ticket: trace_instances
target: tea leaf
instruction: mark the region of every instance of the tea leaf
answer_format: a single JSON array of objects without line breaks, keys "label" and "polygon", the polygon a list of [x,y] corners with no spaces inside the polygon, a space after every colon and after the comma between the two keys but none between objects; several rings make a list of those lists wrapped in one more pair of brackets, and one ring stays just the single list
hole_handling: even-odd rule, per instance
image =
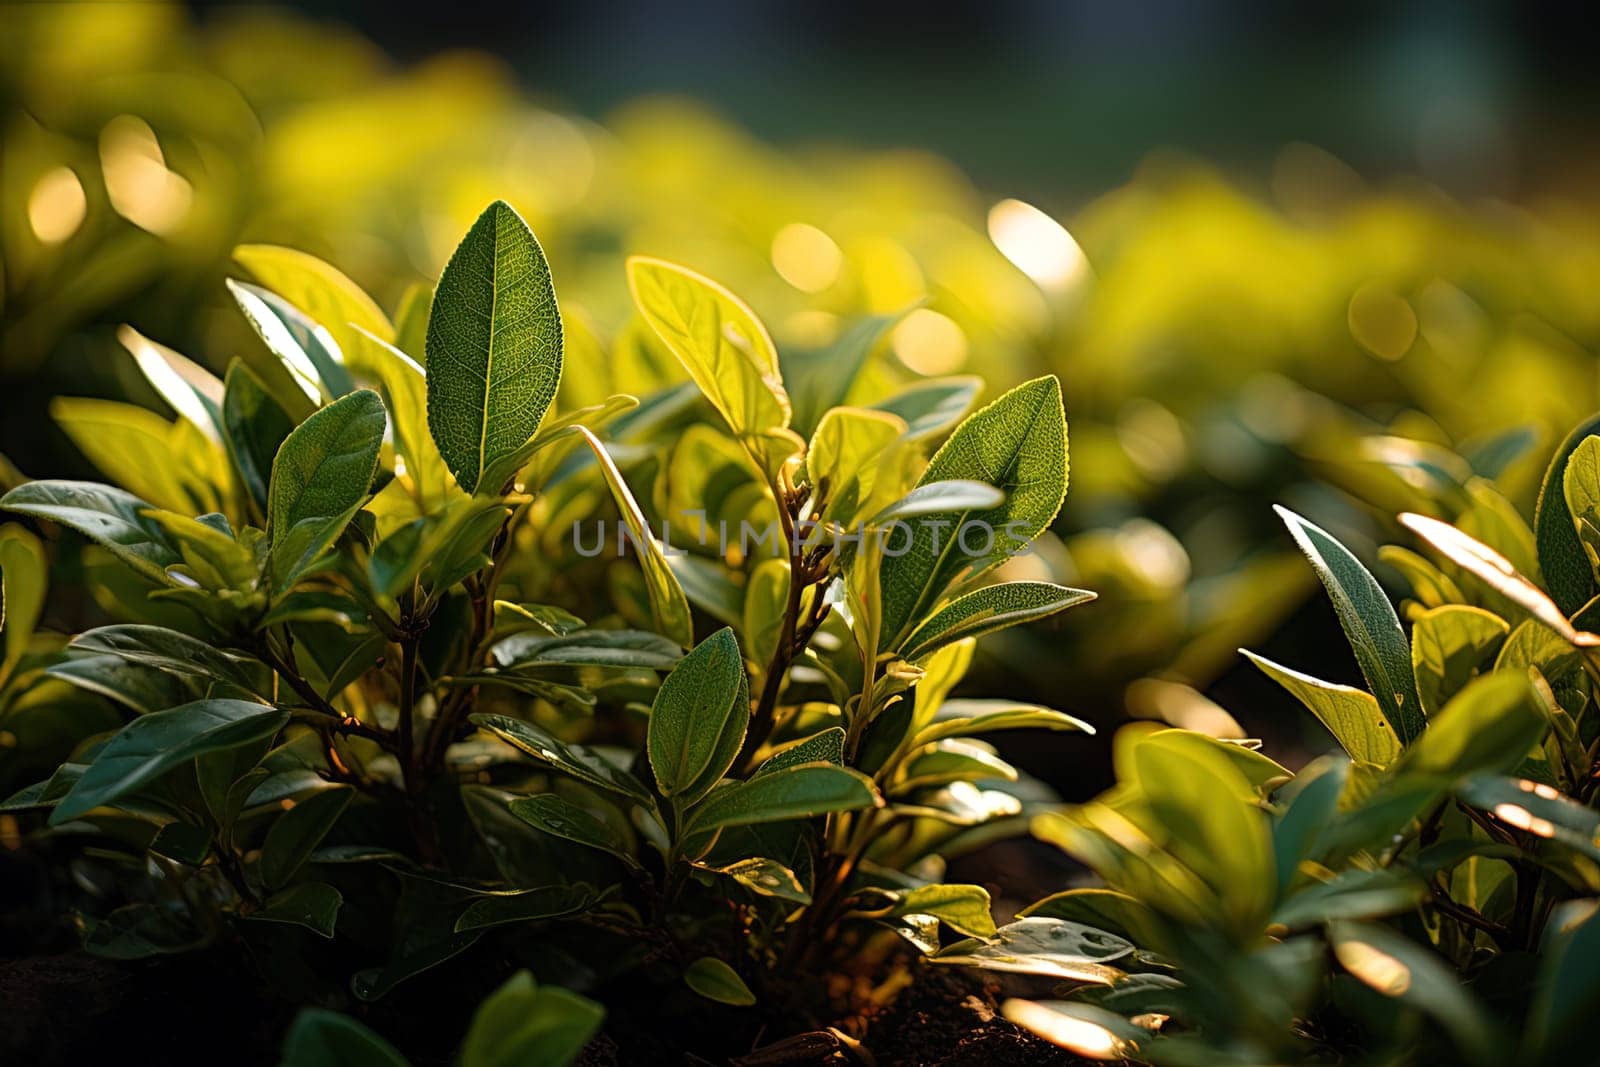
[{"label": "tea leaf", "polygon": [[102,746],[89,766],[51,815],[51,825],[60,825],[112,801],[160,775],[203,754],[237,747],[276,733],[288,720],[288,711],[240,700],[213,699],[203,700],[136,718]]},{"label": "tea leaf", "polygon": [[1594,416],[1573,430],[1555,453],[1544,476],[1536,504],[1534,524],[1541,573],[1560,614],[1570,617],[1594,596],[1596,591],[1594,571],[1575,526],[1575,518],[1568,505],[1565,492],[1566,471],[1572,454],[1591,436],[1600,432],[1600,416]]},{"label": "tea leaf", "polygon": [[320,882],[306,882],[280,892],[269,898],[261,909],[247,915],[250,920],[285,923],[301,926],[329,940],[334,937],[338,913],[343,903],[343,896],[336,887]]},{"label": "tea leaf", "polygon": [[1331,924],[1328,934],[1336,959],[1350,974],[1380,994],[1391,997],[1434,1017],[1451,1035],[1461,1052],[1476,1064],[1495,1062],[1496,1035],[1488,1022],[1488,1013],[1460,984],[1452,970],[1439,956],[1381,925],[1351,921]]},{"label": "tea leaf", "polygon": [[1530,614],[1536,620],[1576,647],[1600,647],[1600,635],[1575,630],[1556,604],[1540,589],[1516,571],[1512,564],[1497,552],[1449,524],[1422,515],[1403,513],[1398,520],[1446,557],[1482,580],[1493,590]]},{"label": "tea leaf", "polygon": [[243,362],[236,362],[228,369],[222,407],[222,420],[229,454],[250,496],[264,513],[268,506],[272,464],[283,442],[294,429],[294,422],[270,394],[265,385]]},{"label": "tea leaf", "polygon": [[469,720],[494,734],[521,751],[543,763],[607,792],[616,794],[647,804],[653,803],[650,792],[630,774],[614,766],[598,755],[576,746],[569,746],[534,724],[502,715],[474,714]]},{"label": "tea leaf", "polygon": [[313,414],[287,437],[274,460],[269,491],[268,525],[272,552],[272,571],[276,589],[285,589],[337,538],[368,496],[377,465],[386,419],[381,399],[371,390],[358,390]]},{"label": "tea leaf", "polygon": [[48,567],[43,545],[36,536],[19,525],[9,523],[0,527],[0,627],[4,633],[3,657],[0,661],[0,683],[4,682],[27,651],[45,603]]},{"label": "tea leaf", "polygon": [[1543,736],[1548,722],[1537,692],[1527,676],[1513,670],[1484,675],[1472,681],[1446,704],[1421,737],[1408,748],[1398,767],[1403,771],[1454,778],[1481,771],[1504,771],[1516,766]]},{"label": "tea leaf", "polygon": [[988,942],[972,939],[956,943],[930,957],[930,962],[950,965],[973,966],[996,971],[1035,975],[1094,984],[1110,984],[1124,973],[1111,963],[1132,955],[1135,947],[1123,938],[1070,920],[1036,917],[1018,920],[998,929]]},{"label": "tea leaf", "polygon": [[800,449],[800,440],[788,430],[791,412],[774,345],[764,326],[744,303],[717,283],[683,267],[658,259],[636,256],[627,260],[626,269],[634,301],[646,322],[688,372],[695,383],[765,471],[772,472],[777,463]]},{"label": "tea leaf", "polygon": [[957,376],[919,382],[873,407],[901,418],[907,425],[905,439],[915,441],[935,436],[954,426],[970,409],[983,387],[983,380],[975,376]]},{"label": "tea leaf", "polygon": [[516,670],[555,666],[639,667],[657,670],[668,670],[683,656],[680,647],[670,640],[653,633],[629,630],[581,630],[557,636],[551,636],[530,632],[513,635],[495,645],[492,654],[502,670]]},{"label": "tea leaf", "polygon": [[55,397],[50,402],[51,417],[98,470],[131,493],[158,506],[190,511],[198,504],[179,472],[172,446],[172,424],[147,409],[118,402],[83,398]]},{"label": "tea leaf", "polygon": [[727,866],[704,868],[729,877],[760,895],[804,905],[811,903],[812,898],[798,879],[794,872],[777,861],[763,857],[756,857],[738,861]]},{"label": "tea leaf", "polygon": [[474,1015],[461,1051],[461,1067],[518,1067],[529,1064],[563,1067],[576,1059],[598,1029],[605,1015],[601,1005],[558,986],[537,987],[530,972],[520,970],[481,1003]]},{"label": "tea leaf", "polygon": [[175,411],[212,442],[221,439],[220,405],[223,397],[223,384],[209,371],[177,352],[145,337],[131,327],[123,324],[117,331],[118,340],[133,357],[143,375],[149,383]]},{"label": "tea leaf", "polygon": [[1283,507],[1274,507],[1313,567],[1329,595],[1362,672],[1397,738],[1403,746],[1419,735],[1426,723],[1411,674],[1411,651],[1395,611],[1375,579],[1345,547],[1325,531]]},{"label": "tea leaf", "polygon": [[757,777],[790,767],[815,762],[829,762],[842,765],[846,735],[842,728],[832,726],[798,743],[775,753],[766,759],[757,769],[752,777]]},{"label": "tea leaf", "polygon": [[354,798],[354,789],[347,786],[337,786],[314,793],[296,804],[276,819],[263,842],[260,861],[262,878],[268,889],[275,889],[288,883],[297,873],[341,816]]},{"label": "tea leaf", "polygon": [[739,646],[731,628],[723,628],[699,644],[679,662],[658,689],[651,711],[647,740],[648,757],[660,792],[668,798],[682,794],[685,803],[691,802],[722,778],[737,755],[749,717],[748,688]]},{"label": "tea leaf", "polygon": [[702,957],[689,965],[684,972],[684,981],[691,989],[708,999],[734,1006],[749,1006],[756,1003],[756,998],[736,972],[727,963],[713,957]]},{"label": "tea leaf", "polygon": [[1493,774],[1476,774],[1459,784],[1456,793],[1463,801],[1492,815],[1502,823],[1540,838],[1550,839],[1583,853],[1593,860],[1600,861],[1600,813],[1560,793],[1551,786],[1525,779],[1504,777]]},{"label": "tea leaf", "polygon": [[295,249],[267,244],[243,244],[234,249],[232,258],[248,270],[262,286],[280,296],[328,330],[344,353],[353,359],[360,349],[357,339],[363,330],[385,341],[395,340],[395,330],[384,313],[363,290],[338,269],[316,257]]},{"label": "tea leaf", "polygon": [[[962,572],[981,573],[1027,545],[1052,522],[1066,494],[1068,477],[1067,432],[1059,384],[1054,377],[1041,377],[1016,388],[966,420],[934,455],[917,486],[952,480],[978,481],[994,486],[1006,495],[1005,503],[989,509],[956,509],[938,522],[928,517],[910,526],[909,544],[895,553],[886,547],[879,578],[883,601],[882,631],[892,645],[931,610],[950,583]],[[984,537],[963,543],[961,537],[970,523]]]},{"label": "tea leaf", "polygon": [[918,747],[945,739],[1013,729],[1038,728],[1056,731],[1079,731],[1090,734],[1097,732],[1091,724],[1062,712],[1038,706],[1017,704],[1001,700],[959,700],[944,702],[936,720],[917,734],[912,744]]},{"label": "tea leaf", "polygon": [[1413,672],[1423,709],[1431,718],[1451,695],[1457,692],[1482,669],[1490,666],[1510,631],[1506,622],[1488,611],[1464,605],[1448,605],[1428,610],[1414,618],[1412,634]]},{"label": "tea leaf", "polygon": [[322,1008],[304,1008],[297,1015],[285,1039],[281,1063],[295,1067],[410,1067],[408,1061],[385,1040],[355,1019]]},{"label": "tea leaf", "polygon": [[667,561],[663,548],[651,532],[641,510],[603,443],[584,426],[573,426],[570,431],[581,436],[594,455],[620,513],[632,536],[631,543],[635,546],[649,593],[653,622],[656,629],[683,648],[693,644],[693,624],[687,597]]},{"label": "tea leaf", "polygon": [[146,665],[176,674],[223,682],[261,696],[269,696],[270,686],[263,684],[263,671],[253,664],[216,649],[209,643],[174,630],[147,624],[114,624],[86,631],[73,638],[68,647],[75,652],[112,655],[130,662]]},{"label": "tea leaf", "polygon": [[0,508],[60,523],[100,544],[133,569],[164,584],[174,584],[165,571],[183,560],[161,525],[145,516],[152,506],[129,492],[94,483],[67,481],[34,481],[17,486],[0,499]]},{"label": "tea leaf", "polygon": [[631,866],[636,866],[628,842],[613,827],[584,808],[556,794],[547,793],[534,796],[520,797],[510,802],[508,808],[513,815],[539,830],[576,843],[608,852],[622,859]]},{"label": "tea leaf", "polygon": [[1387,767],[1400,753],[1402,746],[1376,698],[1369,693],[1352,687],[1323,681],[1275,663],[1242,648],[1243,655],[1313,712],[1351,758]]},{"label": "tea leaf", "polygon": [[1005,494],[991,485],[978,481],[952,479],[919,485],[871,517],[868,524],[881,525],[896,520],[934,514],[998,508],[1004,503]]},{"label": "tea leaf", "polygon": [[684,834],[685,839],[696,831],[708,831],[716,828],[771,822],[876,806],[880,803],[869,778],[853,770],[827,763],[813,763],[789,767],[714,790],[690,812]]},{"label": "tea leaf", "polygon": [[461,488],[471,494],[491,465],[532,438],[555,395],[562,369],[562,326],[548,264],[531,230],[508,204],[497,200],[482,213],[454,252],[436,287],[427,331],[428,421],[436,445]]},{"label": "tea leaf", "polygon": [[914,663],[957,641],[1044,618],[1096,598],[1095,593],[1042,582],[1018,581],[992,585],[958,597],[925,621],[903,643],[900,656]]},{"label": "tea leaf", "polygon": [[930,915],[957,932],[969,937],[990,938],[998,934],[991,912],[990,894],[979,885],[933,884],[900,892],[886,913],[890,917],[903,917],[915,915]]},{"label": "tea leaf", "polygon": [[335,400],[349,394],[355,386],[346,367],[344,353],[327,328],[314,321],[284,298],[258,286],[230,279],[226,283],[239,307],[271,353],[282,362],[300,388],[313,403]]}]

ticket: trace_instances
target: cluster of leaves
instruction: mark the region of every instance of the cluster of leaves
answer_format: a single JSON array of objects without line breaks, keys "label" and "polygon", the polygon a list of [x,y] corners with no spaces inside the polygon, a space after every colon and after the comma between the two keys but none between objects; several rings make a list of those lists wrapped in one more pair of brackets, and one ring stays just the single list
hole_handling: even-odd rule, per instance
[{"label": "cluster of leaves", "polygon": [[[1012,728],[1087,729],[1051,708],[949,698],[982,634],[1066,610],[1092,594],[1039,581],[994,581],[994,570],[1049,527],[1067,492],[1067,430],[1057,381],[1031,380],[963,419],[977,389],[972,379],[927,379],[868,408],[843,404],[884,321],[868,321],[837,349],[786,365],[754,313],[724,288],[678,265],[637,257],[627,267],[640,320],[611,350],[561,315],[545,254],[517,213],[497,201],[472,225],[435,286],[388,315],[333,267],[288,248],[245,246],[236,256],[255,279],[229,288],[262,343],[218,380],[182,356],[127,330],[123,341],[177,420],[111,401],[59,400],[54,414],[83,450],[120,485],[25,481],[0,502],[11,513],[87,538],[87,584],[112,621],[63,640],[34,633],[45,596],[45,546],[18,523],[0,540],[7,618],[0,724],[32,758],[62,757],[0,807],[45,837],[74,841],[91,895],[78,917],[90,951],[129,960],[242,938],[258,955],[328,960],[294,987],[302,999],[370,1001],[485,942],[526,969],[485,1002],[463,1047],[464,1062],[566,1062],[596,1028],[607,981],[666,982],[734,1007],[766,999],[776,967],[825,967],[843,932],[875,923],[934,953],[944,931],[985,938],[996,932],[983,888],[940,883],[941,857],[1016,824],[1042,794],[975,736]],[[317,1013],[300,1020],[290,1043],[378,1042],[352,1021]],[[774,530],[750,547],[719,538],[673,552],[663,537],[687,518],[705,528]],[[579,527],[600,517],[628,534],[605,559],[584,550]],[[648,511],[629,488],[653,477]]]},{"label": "cluster of leaves", "polygon": [[1105,887],[1070,889],[1034,904],[993,939],[950,946],[936,960],[1068,979],[1073,992],[1058,1002],[1014,1001],[1007,1014],[1034,1031],[1091,1056],[1180,1064],[1240,1064],[1401,1052],[1419,1061],[1565,1063],[1586,1059],[1584,1023],[1600,999],[1595,943],[1600,934],[1600,814],[1594,807],[1600,739],[1600,637],[1589,631],[1600,593],[1600,422],[1577,428],[1548,465],[1532,524],[1469,462],[1415,442],[1386,452],[1419,509],[1399,516],[1423,551],[1389,545],[1379,555],[1410,582],[1409,635],[1375,578],[1339,540],[1291,511],[1279,511],[1326,589],[1369,689],[1327,682],[1248,653],[1253,662],[1316,715],[1342,749],[1293,775],[1251,746],[1180,730],[1128,727],[1115,738],[1116,787],[1093,802],[1035,818],[1032,831],[1090,865]]}]

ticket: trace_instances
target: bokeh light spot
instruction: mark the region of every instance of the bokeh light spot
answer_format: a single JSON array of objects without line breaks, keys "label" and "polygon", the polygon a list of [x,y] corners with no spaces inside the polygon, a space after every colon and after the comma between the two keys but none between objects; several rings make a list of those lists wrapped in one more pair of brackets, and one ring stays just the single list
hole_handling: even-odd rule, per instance
[{"label": "bokeh light spot", "polygon": [[1070,288],[1084,275],[1088,267],[1087,259],[1077,242],[1061,224],[1036,207],[1016,199],[1007,199],[995,204],[988,214],[988,232],[992,241],[1006,258],[1044,289],[1054,291]]},{"label": "bokeh light spot", "polygon": [[783,279],[802,292],[816,293],[830,288],[839,277],[843,264],[843,255],[837,243],[821,229],[805,223],[792,223],[779,230],[772,241],[771,254],[773,266]]},{"label": "bokeh light spot", "polygon": [[46,244],[58,244],[72,236],[80,227],[86,216],[87,205],[83,186],[74,171],[61,165],[45,173],[34,187],[28,202],[28,215],[30,226],[39,240]]},{"label": "bokeh light spot", "polygon": [[965,364],[968,353],[968,343],[965,333],[960,326],[947,316],[926,308],[913,310],[895,329],[891,336],[891,346],[895,355],[910,369],[926,375],[942,375],[958,370]]}]

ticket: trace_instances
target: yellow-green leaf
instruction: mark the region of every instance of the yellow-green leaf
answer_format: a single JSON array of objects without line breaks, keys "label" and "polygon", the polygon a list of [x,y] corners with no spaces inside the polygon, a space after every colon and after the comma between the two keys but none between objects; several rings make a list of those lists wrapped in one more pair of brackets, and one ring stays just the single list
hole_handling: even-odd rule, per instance
[{"label": "yellow-green leaf", "polygon": [[516,451],[535,434],[558,388],[562,368],[563,332],[552,280],[543,251],[527,225],[508,204],[497,200],[482,213],[454,252],[436,287],[427,331],[428,417],[431,433],[447,465],[464,491],[474,492],[486,471],[498,460]]}]

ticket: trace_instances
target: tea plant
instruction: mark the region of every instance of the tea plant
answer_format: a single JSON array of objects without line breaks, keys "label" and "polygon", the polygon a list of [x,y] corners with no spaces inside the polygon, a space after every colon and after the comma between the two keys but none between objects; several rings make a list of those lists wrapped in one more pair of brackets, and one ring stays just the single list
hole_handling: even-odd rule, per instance
[{"label": "tea plant", "polygon": [[1600,438],[1592,421],[1573,434],[1549,466],[1531,526],[1491,483],[1458,458],[1427,467],[1427,480],[1408,466],[1424,450],[1386,445],[1420,504],[1457,522],[1407,512],[1399,518],[1428,555],[1393,546],[1382,552],[1412,583],[1409,637],[1375,578],[1336,538],[1292,512],[1279,510],[1332,600],[1369,690],[1326,682],[1251,654],[1251,660],[1313,712],[1343,749],[1293,775],[1250,747],[1179,730],[1128,727],[1116,737],[1117,787],[1090,804],[1036,818],[1033,832],[1078,857],[1104,879],[1104,888],[1071,889],[1036,903],[994,939],[950,946],[936,960],[1060,977],[1077,984],[1070,1000],[1009,1004],[1012,1019],[1085,1054],[1169,1063],[1253,1063],[1401,1052],[1419,1061],[1565,1063],[1587,1058],[1582,1024],[1600,998],[1600,969],[1594,961],[1596,897],[1600,892],[1600,816],[1593,808],[1600,726],[1595,700],[1600,637],[1588,630],[1597,601]]},{"label": "tea plant", "polygon": [[[121,485],[27,481],[4,496],[7,511],[86,537],[85,574],[110,623],[31,650],[44,573],[41,544],[17,526],[0,543],[9,604],[1,727],[10,728],[37,690],[71,687],[89,707],[59,766],[3,804],[8,813],[49,812],[38,839],[71,841],[89,893],[78,916],[86,948],[124,960],[243,940],[294,999],[339,1004],[344,982],[364,1002],[483,943],[530,971],[486,1001],[464,1047],[469,1064],[539,1050],[540,1063],[569,1059],[595,1029],[599,1007],[549,984],[554,975],[602,998],[609,979],[677,983],[722,1004],[795,1008],[775,969],[828,967],[843,930],[887,924],[926,953],[939,949],[942,928],[976,938],[995,933],[984,889],[939,882],[939,856],[1025,813],[1017,772],[973,736],[1012,728],[1087,729],[1050,708],[948,699],[982,634],[1063,611],[1093,594],[1035,581],[992,581],[992,571],[1048,528],[1067,492],[1067,437],[1058,383],[1046,377],[1019,386],[963,420],[975,384],[931,379],[868,407],[846,405],[877,323],[799,367],[792,401],[775,346],[749,307],[715,283],[672,263],[636,257],[627,275],[642,320],[609,355],[585,328],[562,319],[545,255],[516,212],[498,201],[468,231],[428,300],[408,300],[393,321],[337,270],[294,250],[248,245],[237,256],[259,283],[229,282],[235,301],[262,341],[219,381],[183,357],[127,330],[122,339],[179,421],[107,401],[59,400],[54,414],[82,450]],[[290,1043],[368,1040],[336,1015],[303,1017]],[[616,528],[616,553],[585,548],[582,525]],[[688,515],[701,536],[674,550],[669,532]],[[628,483],[656,473],[648,514]],[[628,367],[652,392],[626,395]]]}]

